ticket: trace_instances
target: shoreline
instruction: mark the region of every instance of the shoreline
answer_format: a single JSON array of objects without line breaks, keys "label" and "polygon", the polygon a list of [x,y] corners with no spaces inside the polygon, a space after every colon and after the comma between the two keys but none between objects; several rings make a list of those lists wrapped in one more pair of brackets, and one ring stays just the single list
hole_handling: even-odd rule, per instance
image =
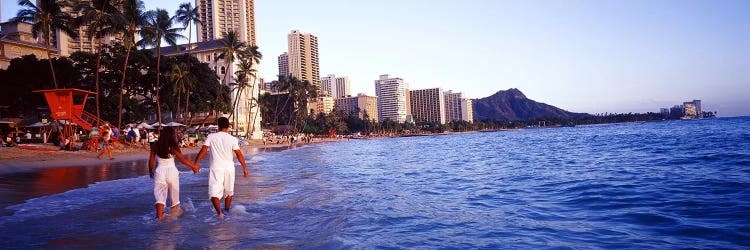
[{"label": "shoreline", "polygon": [[[109,160],[105,154],[100,160],[96,158],[99,152],[94,152],[82,150],[76,151],[47,151],[58,148],[47,144],[25,144],[30,146],[47,150],[39,150],[23,149],[19,147],[0,147],[0,175],[22,172],[26,172],[44,168],[79,167],[92,167],[101,165],[140,161],[148,161],[149,153],[145,148],[128,146],[113,151],[113,160]],[[339,142],[345,142],[351,140],[371,140],[406,137],[436,136],[458,134],[469,134],[489,131],[463,131],[457,132],[422,134],[415,134],[384,136],[355,137],[347,138],[315,138],[311,143],[304,143],[300,142],[292,144],[287,142],[279,144],[272,143],[264,144],[259,140],[253,140],[241,147],[244,154],[249,156],[270,150],[277,151],[320,143]],[[184,156],[194,157],[200,150],[199,146],[182,149]]]},{"label": "shoreline", "polygon": [[[0,147],[0,175],[9,174],[19,172],[25,172],[45,168],[80,167],[88,167],[99,166],[105,164],[111,164],[140,161],[148,161],[149,157],[149,153],[145,148],[128,146],[120,149],[115,149],[112,154],[114,159],[110,161],[105,154],[101,159],[97,159],[98,152],[94,152],[81,150],[77,151],[47,151],[23,149],[19,147]],[[286,150],[291,148],[326,142],[334,142],[337,140],[319,139],[309,143],[299,143],[291,144],[287,143],[279,144],[268,144],[264,145],[261,141],[253,141],[248,145],[243,145],[241,148],[246,157],[269,150],[276,151]],[[181,153],[192,160],[199,151],[201,147],[183,148]],[[36,147],[47,149],[57,148],[49,145],[34,144],[26,144]]]}]

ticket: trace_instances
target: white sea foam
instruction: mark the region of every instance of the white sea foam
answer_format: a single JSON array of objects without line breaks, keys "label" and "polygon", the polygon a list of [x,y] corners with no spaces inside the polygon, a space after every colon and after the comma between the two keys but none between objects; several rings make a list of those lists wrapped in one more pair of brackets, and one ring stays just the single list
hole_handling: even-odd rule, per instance
[{"label": "white sea foam", "polygon": [[233,215],[248,215],[248,213],[246,207],[242,205],[234,205],[230,208],[229,213],[231,213]]}]

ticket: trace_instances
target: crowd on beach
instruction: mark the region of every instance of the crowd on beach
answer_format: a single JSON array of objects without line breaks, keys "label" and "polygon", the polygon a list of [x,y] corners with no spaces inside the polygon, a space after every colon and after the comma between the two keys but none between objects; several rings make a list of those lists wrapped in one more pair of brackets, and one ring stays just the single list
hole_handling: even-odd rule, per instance
[{"label": "crowd on beach", "polygon": [[[30,151],[40,150],[47,151],[75,151],[95,153],[98,159],[114,159],[117,154],[124,154],[131,155],[137,152],[149,151],[151,146],[158,141],[160,133],[158,127],[146,127],[139,125],[130,124],[121,129],[106,123],[88,130],[84,130],[79,127],[67,127],[63,124],[53,123],[41,128],[24,128],[14,129],[9,133],[0,132],[0,147],[14,147]],[[242,137],[237,137],[241,145],[252,145],[277,146],[312,143],[318,141],[344,140],[347,137],[337,136],[332,138],[316,136],[312,134],[302,133],[290,133],[276,134],[270,131],[265,131],[261,140],[249,140]],[[209,134],[217,132],[214,128],[207,127],[201,128],[192,128],[181,126],[172,128],[176,131],[179,148],[197,149]]]}]

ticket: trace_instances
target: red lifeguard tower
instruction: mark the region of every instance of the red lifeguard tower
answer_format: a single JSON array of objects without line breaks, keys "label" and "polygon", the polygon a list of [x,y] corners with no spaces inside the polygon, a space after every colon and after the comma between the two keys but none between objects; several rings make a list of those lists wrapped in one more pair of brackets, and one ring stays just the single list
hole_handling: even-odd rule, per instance
[{"label": "red lifeguard tower", "polygon": [[[84,130],[89,130],[95,125],[106,123],[95,115],[85,112],[84,107],[89,95],[96,95],[96,93],[79,89],[50,89],[48,90],[37,90],[32,92],[44,94],[49,107],[53,119],[58,120],[66,120],[81,126]],[[64,134],[68,136],[73,133],[72,129],[66,128]]]}]

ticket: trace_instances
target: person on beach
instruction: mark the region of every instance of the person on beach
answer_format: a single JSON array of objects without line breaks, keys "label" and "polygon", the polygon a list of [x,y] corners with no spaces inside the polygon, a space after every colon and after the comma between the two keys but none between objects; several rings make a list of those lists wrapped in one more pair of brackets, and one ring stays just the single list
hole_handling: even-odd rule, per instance
[{"label": "person on beach", "polygon": [[[156,214],[156,218],[159,220],[163,219],[163,212],[165,207],[168,194],[171,198],[171,206],[168,214],[171,216],[177,216],[181,213],[179,197],[179,172],[175,165],[174,156],[184,164],[191,168],[196,175],[199,171],[198,166],[188,160],[183,156],[177,143],[176,132],[170,127],[166,127],[162,132],[158,141],[151,146],[149,161],[149,172],[150,176],[154,181],[154,190]],[[159,165],[155,167],[157,161]]]},{"label": "person on beach", "polygon": [[225,197],[225,203],[224,210],[228,211],[231,205],[234,188],[235,176],[235,170],[233,158],[233,152],[243,168],[243,176],[248,178],[248,169],[245,162],[244,157],[240,149],[238,139],[227,133],[229,125],[229,120],[225,117],[220,117],[217,122],[220,131],[208,135],[194,162],[197,165],[202,159],[210,147],[211,156],[209,178],[209,197],[219,217],[223,218],[224,214],[220,208],[220,199]]},{"label": "person on beach", "polygon": [[113,160],[112,153],[112,149],[113,151],[111,136],[109,131],[103,131],[102,134],[101,138],[102,142],[101,141],[102,150],[96,158],[101,159],[101,156],[105,153],[107,153],[109,157],[109,160]]},{"label": "person on beach", "polygon": [[149,150],[148,146],[147,145],[147,141],[148,133],[146,129],[144,128],[143,127],[140,131],[139,138],[141,145],[143,145],[145,149]]}]

